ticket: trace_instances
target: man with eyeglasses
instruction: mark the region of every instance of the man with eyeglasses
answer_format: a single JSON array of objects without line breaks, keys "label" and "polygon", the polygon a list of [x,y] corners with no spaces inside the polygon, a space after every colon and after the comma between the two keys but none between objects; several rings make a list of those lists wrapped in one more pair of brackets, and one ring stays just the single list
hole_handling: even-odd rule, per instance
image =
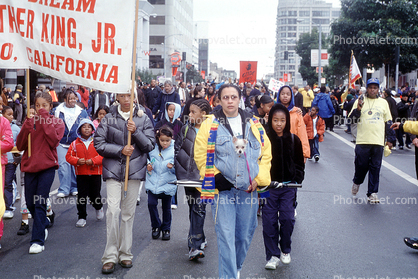
[{"label": "man with eyeglasses", "polygon": [[[238,278],[257,224],[258,199],[256,190],[258,186],[265,186],[270,184],[271,151],[270,142],[263,128],[256,118],[239,108],[241,93],[237,86],[230,84],[220,86],[219,95],[222,109],[218,110],[203,122],[196,137],[194,151],[197,166],[203,179],[201,198],[202,202],[211,202],[218,244],[219,272],[219,278]],[[235,152],[236,147],[244,141],[246,146],[244,153]]]}]

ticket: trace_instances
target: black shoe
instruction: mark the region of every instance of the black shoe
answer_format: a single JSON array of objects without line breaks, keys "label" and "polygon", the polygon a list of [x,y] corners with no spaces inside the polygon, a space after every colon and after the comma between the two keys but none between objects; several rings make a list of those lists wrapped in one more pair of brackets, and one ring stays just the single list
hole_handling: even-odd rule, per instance
[{"label": "black shoe", "polygon": [[47,217],[49,220],[50,221],[48,226],[47,227],[47,228],[51,228],[53,226],[55,217],[55,213],[53,210],[51,215],[47,215]]},{"label": "black shoe", "polygon": [[314,158],[317,163],[319,160],[319,155],[315,155]]},{"label": "black shoe", "polygon": [[405,237],[404,239],[404,243],[409,247],[414,249],[418,249],[418,240],[417,238],[409,237]]},{"label": "black shoe", "polygon": [[160,236],[161,232],[159,228],[153,228],[152,231],[152,238],[154,239],[158,239]]},{"label": "black shoe", "polygon": [[17,235],[24,235],[28,233],[29,233],[29,225],[24,223],[22,220],[21,225],[21,226],[17,233]]},{"label": "black shoe", "polygon": [[166,230],[167,231],[163,231],[162,234],[162,240],[170,240],[170,231]]},{"label": "black shoe", "polygon": [[411,145],[410,144],[406,144],[406,147],[409,149],[411,149]]},{"label": "black shoe", "polygon": [[402,150],[403,150],[403,146],[399,146],[399,149]]}]

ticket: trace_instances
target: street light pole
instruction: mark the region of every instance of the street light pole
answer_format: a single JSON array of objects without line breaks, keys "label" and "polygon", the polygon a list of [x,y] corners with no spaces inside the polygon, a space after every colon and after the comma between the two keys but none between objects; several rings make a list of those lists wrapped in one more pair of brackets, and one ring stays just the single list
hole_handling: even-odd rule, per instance
[{"label": "street light pole", "polygon": [[318,26],[319,32],[319,40],[318,57],[318,87],[321,87],[321,55],[322,40],[321,29],[321,25],[319,22]]}]

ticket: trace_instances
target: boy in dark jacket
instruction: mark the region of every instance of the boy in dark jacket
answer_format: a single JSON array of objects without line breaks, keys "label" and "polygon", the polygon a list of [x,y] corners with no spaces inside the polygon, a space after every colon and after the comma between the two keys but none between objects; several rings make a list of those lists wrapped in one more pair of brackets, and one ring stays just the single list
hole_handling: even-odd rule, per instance
[{"label": "boy in dark jacket", "polygon": [[[119,104],[110,108],[110,112],[102,119],[94,137],[94,145],[99,155],[103,156],[102,167],[103,165],[103,178],[106,182],[107,192],[107,199],[108,205],[106,214],[107,236],[107,244],[102,259],[102,273],[109,274],[114,272],[116,263],[118,263],[124,268],[132,268],[132,263],[133,255],[131,251],[132,245],[132,230],[135,213],[136,203],[139,191],[140,181],[145,180],[147,157],[147,153],[154,149],[155,141],[153,126],[150,119],[145,115],[143,106],[135,105],[133,109],[133,117],[130,121],[130,112],[131,94],[117,93],[116,98]],[[126,197],[122,199],[124,188],[126,161],[129,155],[130,161],[128,173],[128,184]],[[131,132],[131,145],[127,145],[128,137],[128,132]]]},{"label": "boy in dark jacket", "polygon": [[[276,269],[280,261],[284,264],[290,263],[291,239],[295,221],[294,216],[297,190],[294,188],[285,188],[271,189],[269,191],[270,196],[266,198],[266,202],[262,210],[263,232],[267,263],[265,269]],[[280,104],[275,104],[269,112],[268,124],[269,128],[267,134],[271,142],[272,152],[271,171],[270,169],[271,180],[283,183],[302,183],[304,176],[304,168],[305,168],[302,144],[298,137],[290,132],[290,114],[287,108]]]},{"label": "boy in dark jacket", "polygon": [[[205,119],[205,115],[209,114],[211,110],[210,103],[204,99],[196,99],[190,106],[189,120],[187,125],[183,126],[175,142],[175,166],[176,176],[178,180],[200,180],[200,174],[195,162],[193,149],[196,136],[201,124]],[[204,250],[207,244],[206,238],[203,230],[206,211],[206,204],[200,202],[200,192],[197,188],[189,187],[185,187],[186,198],[189,206],[189,214],[190,226],[188,238],[189,256],[189,260],[192,260],[204,257]]]}]

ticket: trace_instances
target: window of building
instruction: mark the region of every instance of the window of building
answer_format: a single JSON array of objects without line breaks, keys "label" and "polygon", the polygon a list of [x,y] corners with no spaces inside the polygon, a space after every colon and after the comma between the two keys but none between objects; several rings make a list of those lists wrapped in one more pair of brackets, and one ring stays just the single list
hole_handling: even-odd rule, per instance
[{"label": "window of building", "polygon": [[287,23],[290,24],[297,24],[297,19],[287,19]]},{"label": "window of building", "polygon": [[295,70],[295,65],[289,65],[289,70]]},{"label": "window of building", "polygon": [[280,29],[278,30],[282,31],[286,31],[286,26],[282,26],[278,28]]},{"label": "window of building", "polygon": [[280,12],[279,16],[282,17],[286,16],[287,15],[287,11],[283,10],[281,11]]},{"label": "window of building", "polygon": [[299,11],[299,16],[302,17],[309,17],[310,15],[310,11]]},{"label": "window of building", "polygon": [[299,32],[302,33],[309,33],[311,31],[309,26],[299,26]]},{"label": "window of building", "polygon": [[297,27],[295,26],[288,26],[287,29],[289,31],[296,31],[297,29]]},{"label": "window of building", "polygon": [[148,0],[149,3],[153,5],[163,5],[165,4],[165,0]]},{"label": "window of building", "polygon": [[285,65],[280,65],[280,70],[284,71],[285,69]]},{"label": "window of building", "polygon": [[329,19],[322,19],[315,18],[311,20],[313,21],[311,22],[314,22],[316,24],[329,24],[330,20],[329,22]]},{"label": "window of building", "polygon": [[289,59],[289,64],[294,64],[295,63],[295,59]]},{"label": "window of building", "polygon": [[280,19],[280,24],[282,25],[286,24],[286,19]]},{"label": "window of building", "polygon": [[164,60],[161,55],[150,55],[149,58],[149,68],[156,68],[163,69],[164,67]]},{"label": "window of building", "polygon": [[297,16],[297,11],[288,11],[288,16]]},{"label": "window of building", "polygon": [[328,11],[312,11],[312,16],[315,17],[328,17],[330,16],[330,12]]},{"label": "window of building", "polygon": [[288,50],[295,50],[295,46],[288,46]]},{"label": "window of building", "polygon": [[288,32],[288,37],[296,37],[296,32],[290,32],[289,34]]},{"label": "window of building", "polygon": [[165,16],[156,16],[155,18],[151,16],[150,19],[150,24],[153,25],[165,25]]},{"label": "window of building", "polygon": [[149,39],[149,44],[163,44],[164,42],[164,36],[150,36]]},{"label": "window of building", "polygon": [[280,33],[280,37],[282,38],[286,38],[286,33],[284,32],[282,33]]}]

